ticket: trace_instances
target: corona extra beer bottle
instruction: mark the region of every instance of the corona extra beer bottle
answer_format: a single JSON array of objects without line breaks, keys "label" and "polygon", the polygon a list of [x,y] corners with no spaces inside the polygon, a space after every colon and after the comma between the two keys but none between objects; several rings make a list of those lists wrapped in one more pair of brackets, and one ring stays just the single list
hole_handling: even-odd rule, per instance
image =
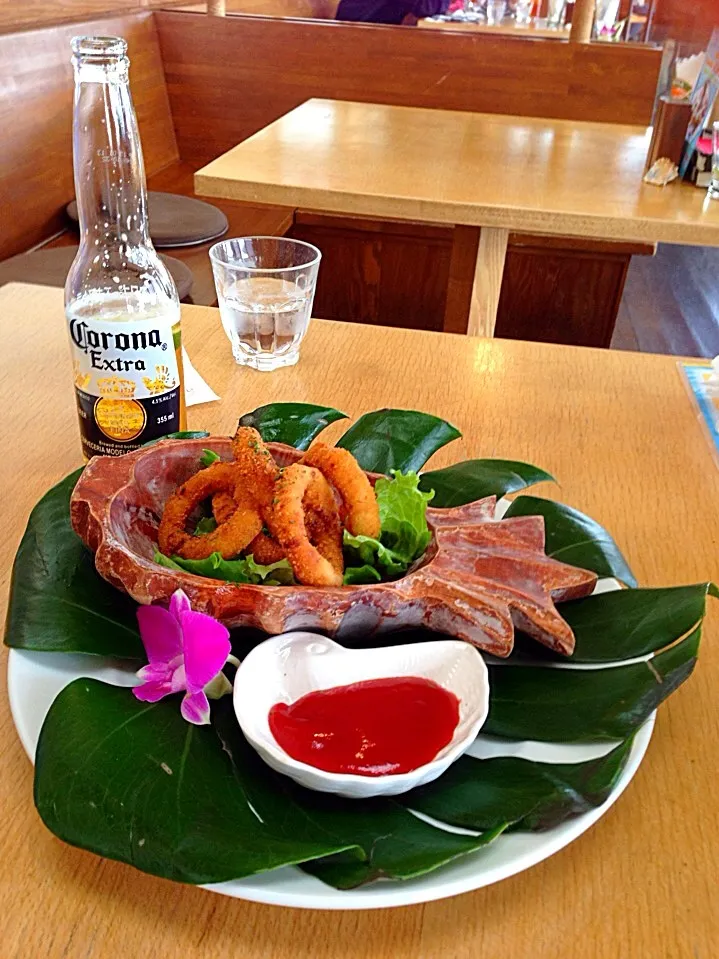
[{"label": "corona extra beer bottle", "polygon": [[117,37],[75,37],[72,42],[75,88],[73,132],[74,177],[80,232],[80,247],[66,279],[65,308],[70,339],[77,405],[84,456],[119,455],[169,433],[184,429],[185,412],[180,337],[180,309],[176,286],[149,238],[145,177],[137,124],[129,87],[125,40]]}]

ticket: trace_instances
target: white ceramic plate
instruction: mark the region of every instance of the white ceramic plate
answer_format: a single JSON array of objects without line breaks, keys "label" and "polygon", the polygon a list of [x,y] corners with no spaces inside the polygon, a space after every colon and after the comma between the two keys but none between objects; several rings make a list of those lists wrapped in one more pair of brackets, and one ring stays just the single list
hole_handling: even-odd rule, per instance
[{"label": "white ceramic plate", "polygon": [[[282,906],[317,909],[361,909],[391,907],[420,903],[452,896],[492,884],[522,871],[558,852],[600,819],[626,788],[641,763],[651,737],[654,721],[653,714],[636,735],[629,759],[613,792],[601,807],[544,832],[502,835],[489,847],[459,859],[425,876],[405,881],[380,881],[353,891],[335,890],[295,867],[285,867],[250,878],[212,885],[207,888],[228,896]],[[8,690],[13,717],[23,746],[33,760],[41,726],[53,700],[66,685],[80,677],[90,677],[119,685],[133,685],[133,673],[120,664],[90,656],[69,655],[10,650],[8,669]],[[613,745],[579,746],[531,742],[513,743],[480,735],[468,754],[480,757],[512,755],[550,762],[578,762],[608,753]]]}]

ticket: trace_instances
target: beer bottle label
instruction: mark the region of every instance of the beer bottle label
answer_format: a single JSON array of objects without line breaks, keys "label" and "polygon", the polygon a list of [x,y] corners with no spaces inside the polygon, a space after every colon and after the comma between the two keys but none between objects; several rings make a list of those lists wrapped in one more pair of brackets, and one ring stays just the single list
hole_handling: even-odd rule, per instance
[{"label": "beer bottle label", "polygon": [[160,315],[145,319],[116,322],[69,316],[68,320],[73,362],[73,371],[83,450],[87,458],[97,455],[118,455],[138,448],[149,441],[180,429],[181,381],[178,363],[179,349],[179,322],[173,327],[172,318]]}]

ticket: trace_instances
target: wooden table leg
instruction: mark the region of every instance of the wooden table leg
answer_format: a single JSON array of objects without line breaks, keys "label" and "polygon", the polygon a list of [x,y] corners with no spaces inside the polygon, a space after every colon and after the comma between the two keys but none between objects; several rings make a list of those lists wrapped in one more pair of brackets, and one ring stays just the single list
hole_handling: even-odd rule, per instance
[{"label": "wooden table leg", "polygon": [[481,229],[472,293],[467,331],[469,335],[493,337],[502,282],[508,239],[508,229],[483,227]]},{"label": "wooden table leg", "polygon": [[480,231],[478,227],[456,225],[453,230],[452,244],[447,291],[443,321],[443,331],[461,334],[467,333],[478,250]]}]

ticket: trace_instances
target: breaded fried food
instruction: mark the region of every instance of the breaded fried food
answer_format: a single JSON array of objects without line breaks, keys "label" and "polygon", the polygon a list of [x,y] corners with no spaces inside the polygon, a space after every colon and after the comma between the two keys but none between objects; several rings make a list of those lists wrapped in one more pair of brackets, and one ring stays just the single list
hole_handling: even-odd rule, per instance
[{"label": "breaded fried food", "polygon": [[335,497],[328,483],[320,473],[309,484],[303,500],[306,526],[310,541],[341,576],[344,572],[343,539],[343,528]]},{"label": "breaded fried food", "polygon": [[319,470],[338,494],[342,502],[341,516],[345,526],[351,534],[377,538],[380,533],[379,509],[374,491],[366,475],[350,452],[341,448],[330,447],[323,443],[316,443],[305,454],[300,463]]},{"label": "breaded fried food", "polygon": [[260,532],[252,541],[248,546],[246,550],[247,555],[252,555],[256,563],[263,565],[271,565],[286,558],[286,552],[275,539],[268,535],[264,532]]},{"label": "breaded fried food", "polygon": [[236,468],[245,479],[246,484],[252,491],[262,511],[270,506],[273,498],[275,481],[280,473],[271,453],[264,443],[258,431],[251,427],[239,427],[233,439],[232,448]]},{"label": "breaded fried food", "polygon": [[284,470],[275,484],[273,504],[267,514],[267,523],[273,537],[285,551],[299,583],[316,586],[341,586],[343,581],[342,528],[338,510],[332,492],[319,470],[298,464],[293,464]]},{"label": "breaded fried food", "polygon": [[[166,502],[158,532],[158,545],[161,552],[169,556],[177,554],[187,559],[203,559],[218,551],[226,560],[240,554],[262,530],[263,523],[255,497],[245,486],[242,474],[236,470],[235,464],[218,462],[192,476],[173,493]],[[197,537],[186,530],[190,515],[202,501],[220,492],[229,494],[236,506],[231,515],[212,532]]]},{"label": "breaded fried food", "polygon": [[215,494],[212,498],[212,510],[213,516],[218,525],[225,523],[229,519],[236,509],[236,505],[233,497],[231,493],[222,491]]},{"label": "breaded fried food", "polygon": [[[279,473],[278,468],[271,453],[264,443],[258,431],[250,427],[239,427],[233,439],[234,466],[243,478],[245,486],[253,495],[258,505],[261,517],[270,504],[273,496],[274,483]],[[235,504],[230,493],[221,492],[214,495],[212,499],[212,514],[219,525],[226,522],[234,511]]]}]

